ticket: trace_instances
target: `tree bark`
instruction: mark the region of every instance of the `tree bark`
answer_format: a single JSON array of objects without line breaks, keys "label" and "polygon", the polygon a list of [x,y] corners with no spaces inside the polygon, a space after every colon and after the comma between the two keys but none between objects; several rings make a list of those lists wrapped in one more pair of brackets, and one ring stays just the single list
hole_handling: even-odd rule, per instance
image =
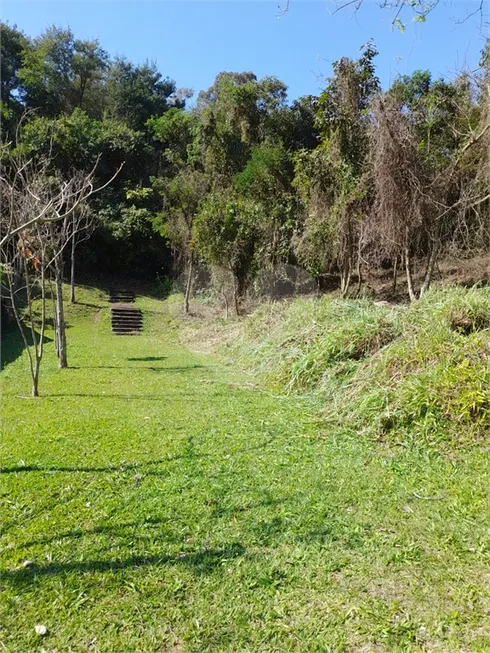
[{"label": "tree bark", "polygon": [[[55,337],[57,340],[57,351],[59,368],[68,368],[67,358],[66,329],[64,314],[63,293],[63,260],[62,249],[55,253],[54,260],[55,286],[56,290],[55,323],[56,328]],[[55,243],[54,229],[53,225],[50,225],[51,237],[53,243]]]},{"label": "tree bark", "polygon": [[360,237],[359,240],[357,258],[357,271],[358,281],[356,294],[359,298],[361,296],[361,292],[363,280],[362,273],[362,258],[361,254],[362,250],[361,242],[362,242]]},{"label": "tree bark", "polygon": [[223,299],[225,307],[225,317],[227,321],[229,318],[229,304],[226,289],[226,284],[224,280],[220,286],[219,291]]},{"label": "tree bark", "polygon": [[72,236],[71,251],[70,274],[70,300],[71,304],[76,303],[75,292],[75,260],[76,238],[74,232]]},{"label": "tree bark", "polygon": [[234,301],[236,316],[240,316],[239,301],[239,297],[237,280],[235,276],[235,274],[233,274],[233,293]]},{"label": "tree bark", "polygon": [[[46,317],[45,257],[45,256],[44,248],[41,252],[40,271],[39,279],[41,291],[41,318],[40,333],[36,334],[33,307],[32,285],[29,270],[29,265],[26,257],[21,255],[20,264],[23,269],[27,304],[28,317],[31,334],[32,346],[29,342],[24,327],[24,321],[17,309],[14,282],[14,276],[7,271],[12,308],[17,323],[25,346],[29,361],[32,382],[31,393],[33,397],[39,397],[39,378],[40,366],[43,355],[44,336]],[[31,352],[31,345],[34,351]]]},{"label": "tree bark", "polygon": [[50,277],[49,289],[50,287],[50,293],[52,300],[53,321],[53,325],[55,336],[54,340],[55,350],[56,356],[59,357],[59,346],[58,331],[57,316],[56,297],[56,293],[53,288],[52,280]]},{"label": "tree bark", "polygon": [[56,276],[56,320],[58,344],[58,356],[59,368],[64,368],[68,367],[67,359],[66,328],[64,315],[63,294],[61,271],[58,261],[57,265]]},{"label": "tree bark", "polygon": [[431,283],[433,274],[437,260],[437,251],[438,249],[437,244],[434,244],[431,250],[429,258],[426,272],[424,280],[420,290],[420,297],[422,297],[429,288]]},{"label": "tree bark", "polygon": [[39,395],[39,373],[40,361],[36,356],[36,359],[32,375],[32,389],[31,393],[33,397],[38,397]]},{"label": "tree bark", "polygon": [[407,246],[404,253],[406,274],[408,291],[411,302],[415,302],[417,299],[416,295],[414,291],[412,274],[411,267],[411,260],[409,250]]},{"label": "tree bark", "polygon": [[194,264],[194,259],[193,254],[191,251],[188,267],[188,271],[187,280],[184,298],[184,312],[186,315],[189,314],[189,310],[190,296],[192,287]]},{"label": "tree bark", "polygon": [[346,297],[348,291],[350,286],[351,276],[351,268],[350,261],[346,260],[343,265],[341,272],[341,294],[343,298]]},{"label": "tree bark", "polygon": [[346,297],[350,285],[352,273],[352,261],[353,257],[352,252],[352,236],[350,219],[347,222],[347,231],[345,237],[345,246],[343,249],[341,271],[341,293],[342,297]]}]

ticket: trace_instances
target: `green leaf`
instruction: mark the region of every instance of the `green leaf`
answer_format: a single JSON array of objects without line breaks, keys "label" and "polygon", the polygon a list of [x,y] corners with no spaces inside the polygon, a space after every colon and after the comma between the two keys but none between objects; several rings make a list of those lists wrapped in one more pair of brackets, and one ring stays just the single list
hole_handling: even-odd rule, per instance
[{"label": "green leaf", "polygon": [[405,31],[405,26],[399,18],[396,18],[394,22],[394,26],[402,33],[406,32]]}]

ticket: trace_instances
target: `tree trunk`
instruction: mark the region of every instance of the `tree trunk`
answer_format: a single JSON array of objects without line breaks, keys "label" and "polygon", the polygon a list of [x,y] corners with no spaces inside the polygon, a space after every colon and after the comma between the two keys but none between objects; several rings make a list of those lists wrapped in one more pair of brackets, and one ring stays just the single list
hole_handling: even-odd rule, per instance
[{"label": "tree trunk", "polygon": [[66,328],[64,316],[63,293],[61,273],[61,270],[56,270],[56,320],[58,344],[58,354],[59,368],[64,368],[68,367],[67,360],[66,332]]},{"label": "tree trunk", "polygon": [[351,270],[350,261],[344,261],[343,267],[341,271],[341,293],[342,297],[346,297],[348,291],[350,286],[351,276]]},{"label": "tree trunk", "polygon": [[341,272],[341,291],[342,297],[346,296],[350,286],[352,271],[352,265],[351,265],[353,257],[352,252],[352,237],[350,220],[348,218],[347,223],[347,231],[344,237],[345,246],[343,246]]},{"label": "tree trunk", "polygon": [[14,269],[12,285],[14,291],[18,290],[21,284],[22,280],[22,264],[16,259],[14,263]]},{"label": "tree trunk", "polygon": [[409,250],[407,246],[404,253],[406,274],[408,291],[411,302],[415,302],[417,299],[416,295],[414,291],[412,274],[411,267],[411,262]]},{"label": "tree trunk", "polygon": [[[36,333],[33,308],[32,286],[29,271],[28,261],[25,257],[21,256],[19,260],[20,262],[18,269],[23,269],[27,306],[27,314],[23,319],[18,311],[16,297],[16,293],[14,287],[14,271],[10,272],[7,266],[7,275],[13,312],[23,340],[28,357],[32,383],[31,390],[32,397],[39,397],[39,380],[40,366],[43,354],[43,348],[46,314],[45,271],[44,265],[45,253],[42,249],[41,270],[39,280],[41,291],[41,315],[40,334]],[[29,343],[25,327],[25,321],[28,321],[31,334],[31,343]]]},{"label": "tree trunk", "polygon": [[357,270],[358,282],[356,294],[359,298],[361,296],[361,292],[363,280],[362,273],[362,267],[361,244],[361,239],[359,239],[358,253],[357,260]]},{"label": "tree trunk", "polygon": [[[54,340],[55,350],[56,355],[59,359],[59,341],[58,334],[59,332],[57,318],[56,293],[51,292],[52,296],[53,312],[53,325],[55,336]],[[52,285],[50,283],[50,288]]]},{"label": "tree trunk", "polygon": [[426,272],[424,280],[420,290],[420,297],[422,297],[429,288],[430,286],[437,259],[437,252],[438,248],[436,244],[434,244],[431,250],[429,258]]},{"label": "tree trunk", "polygon": [[222,293],[223,298],[225,305],[225,315],[227,321],[229,318],[229,306],[228,299],[225,286],[223,286]]},{"label": "tree trunk", "polygon": [[392,289],[393,293],[396,293],[397,286],[398,272],[398,265],[399,259],[397,255],[395,258],[393,269],[393,284]]},{"label": "tree trunk", "polygon": [[188,270],[187,280],[184,299],[184,312],[186,315],[189,314],[189,307],[190,297],[192,286],[193,277],[194,261],[193,253],[191,253],[189,261]]},{"label": "tree trunk", "polygon": [[[63,281],[63,259],[62,248],[54,255],[54,267],[56,295],[55,320],[55,328],[56,326],[55,337],[57,340],[57,351],[59,368],[68,368],[67,359],[66,328],[64,316],[63,289],[62,285]],[[53,243],[55,243],[54,228],[51,223],[51,238]]]},{"label": "tree trunk", "polygon": [[233,293],[234,301],[236,316],[240,315],[239,303],[239,299],[238,286],[236,278],[234,274],[233,275]]},{"label": "tree trunk", "polygon": [[55,335],[54,342],[56,356],[58,357],[59,353],[58,332],[57,321],[56,298],[56,293],[54,289],[52,276],[52,272],[50,270],[49,281],[49,288],[51,299],[52,305],[53,323],[53,327]]},{"label": "tree trunk", "polygon": [[71,252],[70,277],[70,303],[76,303],[75,292],[75,257],[76,241],[75,234],[72,235]]},{"label": "tree trunk", "polygon": [[32,391],[31,393],[33,397],[38,397],[39,395],[39,374],[40,360],[37,356],[34,367],[34,369],[32,375]]}]

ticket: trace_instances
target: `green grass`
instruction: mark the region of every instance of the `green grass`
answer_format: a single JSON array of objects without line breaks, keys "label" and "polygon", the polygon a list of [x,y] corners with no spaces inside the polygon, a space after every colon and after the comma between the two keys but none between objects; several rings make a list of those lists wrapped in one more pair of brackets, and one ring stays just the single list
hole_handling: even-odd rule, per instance
[{"label": "green grass", "polygon": [[317,300],[297,300],[288,304],[266,304],[241,326],[241,334],[226,338],[228,350],[245,366],[269,386],[291,393],[315,393],[324,404],[323,415],[334,428],[406,445],[423,441],[433,446],[452,447],[488,440],[490,429],[490,287],[469,289],[448,287],[428,292],[421,301],[409,306],[380,306],[364,300],[338,300],[327,297]]},{"label": "green grass", "polygon": [[[442,451],[428,445],[394,446],[357,436],[351,430],[327,426],[319,413],[326,403],[321,394],[301,397],[287,396],[250,385],[248,376],[211,355],[195,355],[179,344],[171,303],[145,297],[137,301],[146,314],[145,334],[138,337],[111,337],[108,307],[104,294],[87,288],[68,317],[69,370],[58,370],[48,341],[38,399],[31,399],[25,354],[20,356],[16,338],[10,335],[3,351],[8,364],[2,375],[3,468],[2,485],[2,646],[7,652],[56,651],[129,652],[170,651],[245,651],[482,652],[490,650],[490,530],[489,514],[490,456],[484,446]],[[401,327],[376,310],[367,342],[354,348],[346,364],[364,365],[362,352],[383,351],[386,327],[395,339]],[[339,338],[326,355],[333,366],[344,363],[335,352],[344,346]],[[49,633],[42,638],[33,631],[36,624],[45,624]]]}]

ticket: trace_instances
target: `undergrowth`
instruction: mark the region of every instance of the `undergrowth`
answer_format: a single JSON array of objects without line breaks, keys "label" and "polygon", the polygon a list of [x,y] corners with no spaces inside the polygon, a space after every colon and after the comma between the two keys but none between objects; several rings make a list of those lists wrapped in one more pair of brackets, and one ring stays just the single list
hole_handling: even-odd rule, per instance
[{"label": "undergrowth", "polygon": [[411,305],[386,306],[363,300],[318,299],[299,299],[289,303],[265,304],[244,322],[240,338],[228,339],[227,350],[243,365],[253,370],[262,381],[277,389],[291,393],[318,393],[323,397],[327,421],[346,430],[374,437],[406,443],[423,439],[430,443],[459,443],[479,440],[490,434],[490,288],[463,288],[451,287],[430,291],[420,301]]}]

